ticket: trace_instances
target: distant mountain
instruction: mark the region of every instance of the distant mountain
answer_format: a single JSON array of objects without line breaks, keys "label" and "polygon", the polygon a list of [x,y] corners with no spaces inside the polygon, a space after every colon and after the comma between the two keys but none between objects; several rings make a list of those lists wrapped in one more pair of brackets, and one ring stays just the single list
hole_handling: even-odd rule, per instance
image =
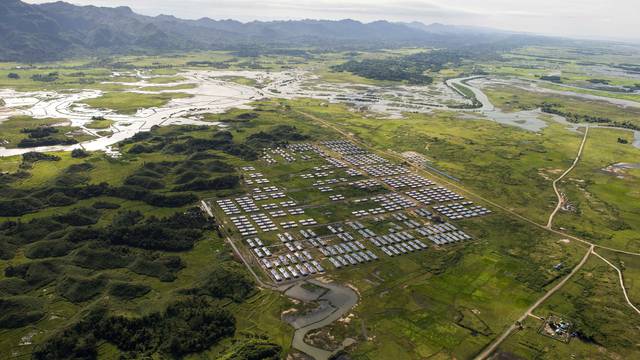
[{"label": "distant mountain", "polygon": [[481,46],[500,47],[531,42],[549,41],[549,39],[486,29],[460,27],[438,24],[425,25],[421,23],[395,23],[384,21],[365,23],[347,19],[338,21],[317,20],[254,22],[243,23],[232,20],[214,20],[207,18],[196,20],[186,20],[167,15],[153,17],[136,14],[128,7],[115,7],[77,6],[63,2],[48,3],[38,5],[25,3],[18,0],[0,0],[0,60],[11,61],[41,61],[61,59],[73,56],[148,52],[158,53],[174,51],[204,49],[266,49],[310,46],[328,49],[370,49],[409,46],[426,46],[449,47]]}]

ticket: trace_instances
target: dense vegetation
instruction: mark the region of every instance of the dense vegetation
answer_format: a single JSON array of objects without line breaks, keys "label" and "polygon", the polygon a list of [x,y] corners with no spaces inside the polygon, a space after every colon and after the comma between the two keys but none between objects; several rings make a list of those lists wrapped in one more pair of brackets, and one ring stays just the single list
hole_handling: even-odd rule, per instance
[{"label": "dense vegetation", "polygon": [[430,84],[434,79],[426,74],[426,72],[439,72],[445,65],[458,66],[461,62],[463,58],[462,54],[454,51],[440,50],[441,51],[424,52],[396,58],[384,59],[351,60],[343,64],[331,67],[335,71],[346,71],[366,78],[378,80],[403,81],[413,84]]},{"label": "dense vegetation", "polygon": [[574,123],[593,123],[625,128],[636,130],[640,130],[640,126],[637,125],[628,121],[616,121],[607,117],[585,114],[581,114],[569,111],[562,110],[558,104],[544,102],[540,107],[543,112],[561,116],[567,119],[567,121]]},{"label": "dense vegetation", "polygon": [[103,340],[113,344],[129,357],[136,358],[147,356],[158,352],[177,357],[207,349],[223,338],[231,336],[235,333],[235,320],[231,313],[203,297],[191,297],[171,303],[163,312],[155,312],[136,318],[108,315],[105,309],[94,310],[82,320],[54,336],[37,348],[33,356],[36,359],[73,359],[77,358],[92,359],[97,358],[97,342]]},{"label": "dense vegetation", "polygon": [[[217,239],[215,222],[195,206],[199,198],[236,192],[241,180],[236,173],[237,160],[259,158],[263,146],[274,146],[308,138],[294,127],[286,125],[262,126],[236,139],[232,132],[237,126],[242,132],[255,127],[256,112],[240,112],[228,132],[209,127],[191,126],[152,129],[120,144],[123,158],[115,160],[102,155],[79,150],[69,154],[50,154],[31,152],[22,155],[17,170],[0,174],[0,254],[3,275],[0,279],[0,329],[20,329],[47,321],[50,316],[57,315],[54,304],[70,304],[78,309],[79,315],[65,318],[64,326],[51,328],[37,341],[33,358],[40,359],[97,358],[101,344],[111,343],[126,359],[160,355],[171,358],[180,358],[187,354],[207,350],[224,339],[236,336],[236,314],[224,307],[225,303],[243,304],[256,293],[255,285],[224,250],[218,254],[206,250],[205,266],[190,270],[196,274],[190,281],[179,280],[188,265],[184,256],[195,251],[200,242]],[[282,348],[261,332],[252,335],[245,333],[235,346],[223,351],[234,359],[280,358]],[[132,316],[122,316],[118,304],[155,300],[158,295],[157,283],[169,283],[173,302]],[[55,127],[23,128],[22,133],[44,138],[57,135]],[[56,169],[42,181],[30,182],[42,166]],[[128,169],[119,176],[104,180],[100,173],[104,169]],[[42,291],[50,294],[47,300],[38,296]]]}]

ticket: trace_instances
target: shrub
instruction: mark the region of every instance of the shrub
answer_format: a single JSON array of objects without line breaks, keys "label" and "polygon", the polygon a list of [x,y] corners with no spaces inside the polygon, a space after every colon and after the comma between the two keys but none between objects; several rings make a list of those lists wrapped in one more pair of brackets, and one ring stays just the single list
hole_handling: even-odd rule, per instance
[{"label": "shrub", "polygon": [[76,245],[70,242],[63,240],[43,240],[32,245],[28,247],[25,251],[25,255],[27,258],[34,259],[52,257],[59,257],[67,255],[70,251],[74,249]]},{"label": "shrub", "polygon": [[78,148],[77,149],[73,149],[71,152],[71,156],[74,158],[84,158],[89,156],[90,154],[86,151],[84,149]]},{"label": "shrub", "polygon": [[70,276],[64,278],[57,287],[57,290],[60,295],[71,302],[76,303],[84,302],[93,298],[102,292],[107,283],[107,279],[101,276],[93,278],[72,277]]},{"label": "shrub", "polygon": [[7,329],[21,327],[35,322],[41,319],[45,313],[41,310],[43,305],[42,301],[36,298],[20,296],[20,297],[0,298],[0,328]]},{"label": "shrub", "polygon": [[136,284],[124,282],[113,282],[110,286],[108,291],[109,295],[110,295],[123,300],[129,300],[143,296],[148,293],[152,289],[148,286],[143,284]]}]

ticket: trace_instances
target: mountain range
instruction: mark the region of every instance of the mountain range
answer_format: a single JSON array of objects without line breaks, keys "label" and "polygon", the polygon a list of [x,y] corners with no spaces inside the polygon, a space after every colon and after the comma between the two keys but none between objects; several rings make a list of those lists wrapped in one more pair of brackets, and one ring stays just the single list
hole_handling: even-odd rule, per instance
[{"label": "mountain range", "polygon": [[194,20],[180,19],[170,15],[148,16],[137,14],[128,7],[114,7],[78,6],[63,2],[30,4],[17,0],[0,0],[0,61],[16,61],[31,62],[55,60],[77,56],[134,53],[160,53],[173,51],[246,49],[312,47],[337,50],[342,49],[370,49],[409,46],[460,47],[480,46],[485,47],[504,47],[553,41],[558,41],[549,38],[488,29],[452,26],[440,24],[400,23],[381,21],[366,23],[348,19],[339,21],[319,20],[275,21],[264,22],[256,21],[244,23],[233,20],[213,20],[209,18]]}]

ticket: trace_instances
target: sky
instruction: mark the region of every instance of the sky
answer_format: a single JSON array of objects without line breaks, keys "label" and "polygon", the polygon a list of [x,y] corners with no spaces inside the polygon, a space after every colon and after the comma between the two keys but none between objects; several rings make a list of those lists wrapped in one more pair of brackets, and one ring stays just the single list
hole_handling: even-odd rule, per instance
[{"label": "sky", "polygon": [[[77,5],[116,6],[128,6],[138,13],[153,16],[163,14],[190,19],[209,17],[213,19],[234,19],[242,21],[304,19],[342,19],[349,18],[366,22],[378,20],[401,21],[419,21],[426,24],[437,22],[446,24],[479,26],[541,34],[583,38],[625,40],[640,40],[640,27],[637,22],[640,12],[640,0],[430,0],[264,0],[260,1],[238,0],[66,0]],[[38,0],[26,0],[31,3],[49,2]]]}]

